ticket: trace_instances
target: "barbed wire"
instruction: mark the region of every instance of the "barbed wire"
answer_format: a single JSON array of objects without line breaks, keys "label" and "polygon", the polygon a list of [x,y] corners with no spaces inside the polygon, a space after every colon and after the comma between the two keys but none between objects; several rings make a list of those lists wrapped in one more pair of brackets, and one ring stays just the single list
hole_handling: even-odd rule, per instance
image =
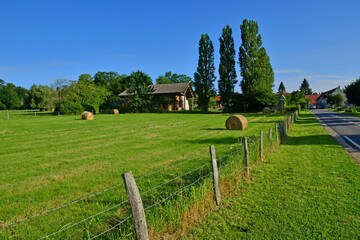
[{"label": "barbed wire", "polygon": [[209,173],[199,178],[190,184],[187,185],[179,189],[171,194],[165,198],[145,208],[144,210],[147,210],[165,201],[176,194],[182,190],[191,186],[203,179],[210,175],[211,174],[213,173],[211,172],[209,172]]},{"label": "barbed wire", "polygon": [[[47,210],[41,212],[34,215],[17,220],[5,225],[1,226],[0,230],[18,223],[32,219],[41,215],[43,215],[66,207],[71,205],[89,198],[103,193],[120,186],[124,184],[122,182],[102,190],[89,195],[75,200],[66,204]],[[154,174],[174,167],[190,161],[193,160],[197,159],[209,153],[205,153],[195,157],[170,166],[166,168],[161,169],[139,177],[134,179],[138,180],[140,179]]]},{"label": "barbed wire", "polygon": [[225,155],[220,156],[222,157],[217,158],[218,161],[226,157],[234,154],[235,153],[242,151],[242,149],[240,149],[229,153]]},{"label": "barbed wire", "polygon": [[123,219],[123,220],[112,227],[106,230],[95,236],[90,239],[90,240],[95,239],[100,236],[108,232],[117,227],[132,217],[131,213],[127,218]]},{"label": "barbed wire", "polygon": [[118,184],[113,186],[95,193],[89,195],[78,199],[64,205],[44,211],[43,211],[32,216],[21,219],[8,224],[0,227],[0,230],[4,228],[8,227],[17,223],[23,222],[47,213],[52,212],[71,205],[86,199],[100,194],[115,188],[123,184],[124,183],[120,183]]},{"label": "barbed wire", "polygon": [[207,164],[204,164],[197,168],[187,172],[181,175],[175,177],[169,180],[168,181],[158,185],[142,193],[139,194],[142,195],[143,195],[154,190],[171,182],[174,181],[174,180],[182,177],[202,168],[205,166],[210,165],[210,163],[205,163]]},{"label": "barbed wire", "polygon": [[64,228],[61,228],[61,229],[46,236],[39,238],[38,240],[44,239],[48,237],[52,236],[64,231],[77,225],[99,215],[109,211],[129,201],[127,200],[124,201],[118,204],[114,205],[114,206],[102,211],[88,217],[82,220]]}]

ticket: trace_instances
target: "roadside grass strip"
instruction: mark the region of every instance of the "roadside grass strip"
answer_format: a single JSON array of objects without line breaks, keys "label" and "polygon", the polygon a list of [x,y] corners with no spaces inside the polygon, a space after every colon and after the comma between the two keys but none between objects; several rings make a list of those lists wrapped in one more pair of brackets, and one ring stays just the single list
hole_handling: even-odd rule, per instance
[{"label": "roadside grass strip", "polygon": [[296,124],[292,128],[285,143],[278,148],[275,153],[267,155],[264,162],[253,168],[249,180],[240,181],[232,191],[231,197],[223,200],[223,206],[206,216],[200,224],[188,232],[184,239],[337,239],[360,239],[360,165],[345,152],[324,130],[311,113],[302,113]]}]

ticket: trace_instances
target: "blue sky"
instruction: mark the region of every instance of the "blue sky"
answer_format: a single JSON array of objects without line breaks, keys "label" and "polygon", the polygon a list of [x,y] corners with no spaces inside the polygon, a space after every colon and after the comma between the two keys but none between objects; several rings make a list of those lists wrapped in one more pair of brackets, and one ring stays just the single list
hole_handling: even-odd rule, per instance
[{"label": "blue sky", "polygon": [[[51,84],[58,78],[77,80],[80,74],[87,73],[93,75],[98,71],[115,71],[121,74],[129,74],[138,69],[150,75],[154,79],[167,71],[193,76],[197,66],[198,54],[198,42],[202,33],[208,33],[214,44],[216,73],[219,62],[219,39],[223,27],[228,24],[232,27],[237,56],[240,43],[240,25],[244,18],[256,20],[259,26],[259,31],[275,72],[275,91],[282,80],[288,92],[298,89],[304,77],[308,79],[311,88],[317,92],[325,91],[338,86],[342,87],[360,76],[360,1],[309,1],[305,0],[301,1],[186,1],[92,1],[68,0],[56,1],[20,1],[1,1],[0,16],[0,79],[28,88],[33,84]],[[236,69],[240,80],[240,68],[236,63]],[[240,92],[240,86],[235,88]]]}]

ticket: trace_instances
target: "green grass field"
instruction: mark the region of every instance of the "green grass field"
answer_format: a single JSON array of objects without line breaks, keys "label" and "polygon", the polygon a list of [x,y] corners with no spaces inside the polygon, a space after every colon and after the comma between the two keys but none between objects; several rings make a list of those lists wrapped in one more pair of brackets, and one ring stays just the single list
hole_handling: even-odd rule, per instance
[{"label": "green grass field", "polygon": [[253,170],[249,181],[242,181],[233,189],[232,196],[226,199],[223,205],[214,212],[210,213],[199,226],[193,228],[183,239],[310,239],[360,239],[360,165],[345,152],[322,128],[311,113],[303,113],[298,121],[293,127],[285,144],[280,146],[274,154],[268,154],[264,164],[257,165]]},{"label": "green grass field", "polygon": [[[65,228],[78,221],[117,204],[121,201],[127,199],[124,189],[121,174],[131,170],[136,178],[165,167],[199,156],[195,159],[177,167],[137,181],[141,193],[173,177],[209,162],[209,145],[215,145],[219,157],[231,151],[229,146],[239,141],[238,137],[258,135],[261,130],[267,130],[285,117],[279,115],[265,116],[261,114],[246,114],[250,126],[244,131],[229,131],[225,129],[226,114],[187,114],[183,113],[151,114],[96,115],[93,121],[82,121],[79,116],[52,116],[47,113],[11,112],[9,119],[3,110],[0,114],[0,227],[46,210],[54,208],[101,190],[119,184],[118,186],[103,193],[86,199],[70,206],[18,223],[0,230],[0,238],[25,239],[35,239]],[[50,239],[79,238],[89,238],[120,221],[120,217],[127,216],[128,205],[90,219],[60,234],[54,235]],[[174,189],[208,170],[201,169],[196,174],[180,179],[166,189]],[[131,237],[131,231],[127,231],[122,237]],[[154,202],[150,195],[148,203]]]}]

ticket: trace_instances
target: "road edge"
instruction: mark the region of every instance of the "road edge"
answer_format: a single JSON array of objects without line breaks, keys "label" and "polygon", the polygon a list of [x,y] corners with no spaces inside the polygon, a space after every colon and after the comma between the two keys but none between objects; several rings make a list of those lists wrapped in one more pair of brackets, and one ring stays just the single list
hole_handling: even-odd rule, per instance
[{"label": "road edge", "polygon": [[359,150],[354,148],[349,144],[346,141],[343,137],[338,134],[330,127],[324,122],[319,118],[317,116],[312,110],[311,112],[315,117],[320,124],[328,134],[334,138],[344,149],[348,154],[360,164],[360,152]]}]

